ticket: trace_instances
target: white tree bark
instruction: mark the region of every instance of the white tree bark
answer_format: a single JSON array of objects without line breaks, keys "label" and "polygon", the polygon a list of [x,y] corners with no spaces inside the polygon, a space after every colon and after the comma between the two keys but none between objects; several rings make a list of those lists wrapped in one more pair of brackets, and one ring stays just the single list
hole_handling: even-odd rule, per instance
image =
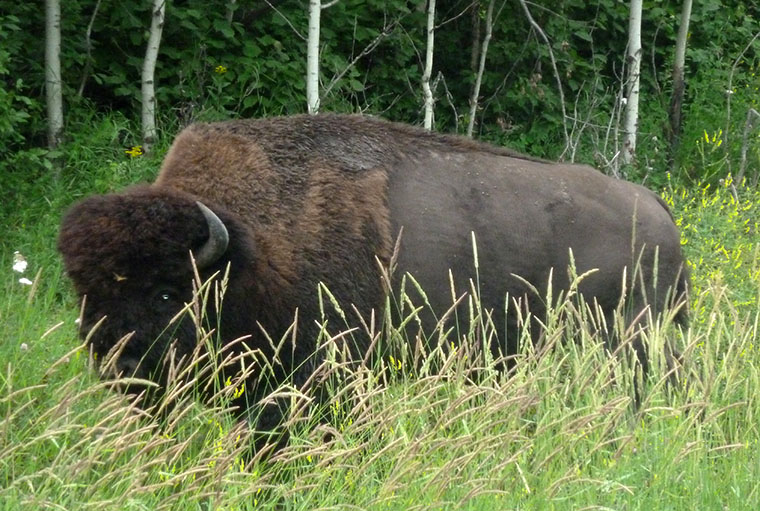
[{"label": "white tree bark", "polygon": [[494,0],[489,0],[486,16],[485,27],[485,34],[480,49],[480,53],[479,66],[477,71],[475,83],[473,87],[472,94],[470,101],[470,110],[467,131],[466,133],[468,137],[472,137],[477,111],[479,93],[483,76],[488,48],[489,43],[492,36],[493,16],[493,12]]},{"label": "white tree bark", "polygon": [[642,0],[631,0],[630,6],[629,29],[629,36],[627,56],[628,70],[628,78],[626,100],[626,108],[624,122],[624,135],[622,152],[623,162],[628,165],[633,161],[635,154],[638,123],[638,112],[641,56],[642,52],[641,39]]},{"label": "white tree bark", "polygon": [[320,30],[321,0],[309,0],[309,12],[307,48],[307,59],[306,86],[307,104],[308,114],[314,114],[318,113],[320,100],[319,95],[319,52]]},{"label": "white tree bark", "polygon": [[681,80],[683,80],[684,69],[685,65],[685,56],[688,34],[692,4],[692,0],[684,0],[682,8],[679,30],[676,41],[674,67],[674,76],[679,75]]},{"label": "white tree bark", "polygon": [[669,116],[671,127],[671,141],[670,148],[671,164],[675,166],[675,156],[680,144],[681,120],[682,105],[685,88],[684,74],[685,64],[685,56],[692,4],[692,0],[684,0],[683,4],[679,29],[676,41],[675,53],[672,78],[673,80],[673,91],[671,100]]},{"label": "white tree bark", "polygon": [[155,119],[156,105],[154,76],[165,16],[165,0],[153,0],[152,11],[152,18],[149,39],[143,64],[142,75],[142,127],[143,149],[145,153],[149,152],[157,136]]},{"label": "white tree bark", "polygon": [[435,1],[436,0],[428,0],[427,19],[427,41],[425,66],[421,82],[422,84],[424,99],[424,109],[425,113],[424,120],[424,127],[431,131],[434,118],[434,99],[430,84],[432,73],[433,62],[434,40]]},{"label": "white tree bark", "polygon": [[48,145],[52,150],[59,145],[63,131],[63,110],[60,59],[61,32],[60,25],[61,20],[59,0],[45,0],[46,27],[45,64],[46,86],[46,97],[48,121]]}]

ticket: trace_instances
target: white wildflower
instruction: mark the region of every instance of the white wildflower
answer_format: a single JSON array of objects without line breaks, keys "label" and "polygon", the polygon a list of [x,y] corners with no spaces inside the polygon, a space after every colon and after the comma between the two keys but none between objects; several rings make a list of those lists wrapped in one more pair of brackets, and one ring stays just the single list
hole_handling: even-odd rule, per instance
[{"label": "white wildflower", "polygon": [[33,283],[32,281],[27,278],[20,278],[19,281],[20,284],[25,285],[32,285]]},{"label": "white wildflower", "polygon": [[27,262],[24,257],[19,251],[15,251],[14,254],[13,270],[18,273],[23,273],[27,268]]},{"label": "white wildflower", "polygon": [[20,350],[23,351],[27,351],[29,349],[27,343],[22,343],[20,346]]}]

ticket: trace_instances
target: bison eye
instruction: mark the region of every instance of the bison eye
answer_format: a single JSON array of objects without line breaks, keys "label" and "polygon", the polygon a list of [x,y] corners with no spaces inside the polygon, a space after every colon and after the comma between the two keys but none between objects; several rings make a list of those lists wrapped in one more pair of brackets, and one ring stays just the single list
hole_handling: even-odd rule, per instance
[{"label": "bison eye", "polygon": [[153,295],[154,301],[162,303],[166,303],[178,300],[178,293],[175,289],[168,287],[163,287],[156,290]]}]

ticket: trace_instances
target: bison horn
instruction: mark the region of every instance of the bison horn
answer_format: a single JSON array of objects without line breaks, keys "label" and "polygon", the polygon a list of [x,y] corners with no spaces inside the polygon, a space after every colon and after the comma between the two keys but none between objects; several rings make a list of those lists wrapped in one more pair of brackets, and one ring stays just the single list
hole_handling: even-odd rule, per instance
[{"label": "bison horn", "polygon": [[227,229],[218,216],[200,201],[195,201],[206,220],[208,226],[209,234],[208,240],[205,243],[197,252],[196,259],[196,264],[198,268],[208,267],[219,259],[226,250],[229,242],[229,235]]}]

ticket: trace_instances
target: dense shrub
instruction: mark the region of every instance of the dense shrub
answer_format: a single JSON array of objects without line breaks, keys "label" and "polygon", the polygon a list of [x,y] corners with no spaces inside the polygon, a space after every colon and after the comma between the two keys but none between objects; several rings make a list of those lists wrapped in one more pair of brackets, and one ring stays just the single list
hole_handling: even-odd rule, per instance
[{"label": "dense shrub", "polygon": [[[548,2],[530,2],[531,13],[548,37],[549,46],[535,33],[517,5],[496,3],[494,27],[484,74],[476,127],[477,136],[540,156],[559,157],[592,163],[606,170],[620,146],[619,122],[628,4],[613,0]],[[304,111],[306,8],[301,1],[284,0],[268,4],[246,0],[187,0],[169,2],[156,75],[160,125],[168,137],[192,120],[279,115]],[[687,56],[687,80],[682,143],[676,157],[673,179],[715,183],[738,165],[746,116],[756,105],[758,41],[753,39],[759,7],[735,0],[698,0],[694,2]],[[422,104],[420,83],[425,48],[425,6],[418,2],[366,0],[359,2],[337,2],[322,12],[321,67],[322,111],[361,111],[419,124]],[[150,18],[149,3],[73,0],[62,5],[62,69],[67,120],[84,110],[102,113],[117,110],[130,119],[138,119],[140,75]],[[41,145],[44,139],[43,92],[43,16],[33,4],[0,0],[0,40],[0,76],[5,84],[0,93],[0,141],[5,155]],[[680,4],[658,0],[647,0],[643,20],[642,110],[640,117],[637,163],[624,175],[663,186],[669,165],[667,113],[674,42],[680,15]],[[437,130],[463,131],[468,119],[469,97],[475,74],[472,41],[483,36],[486,1],[455,0],[438,4],[434,77]],[[563,134],[559,90],[549,58],[550,49],[555,59],[569,117],[565,121],[573,144],[568,152]],[[719,158],[703,163],[704,148],[696,143],[705,133],[723,138]],[[753,125],[746,154],[752,173],[759,163],[756,132]]]}]

